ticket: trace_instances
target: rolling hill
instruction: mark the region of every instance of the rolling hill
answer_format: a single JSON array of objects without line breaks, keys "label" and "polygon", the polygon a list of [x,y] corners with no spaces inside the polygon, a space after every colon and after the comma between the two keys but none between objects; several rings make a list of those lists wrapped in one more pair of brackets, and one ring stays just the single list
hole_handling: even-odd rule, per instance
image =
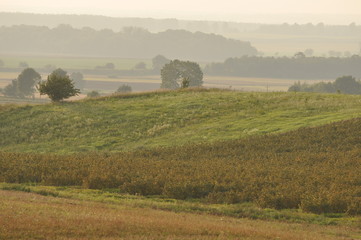
[{"label": "rolling hill", "polygon": [[28,183],[58,186],[81,186],[88,189],[114,189],[119,192],[146,196],[155,195],[175,199],[198,199],[210,203],[237,203],[252,202],[263,208],[286,209],[301,209],[306,212],[321,213],[336,213],[361,214],[361,188],[360,183],[361,157],[361,117],[316,127],[304,128],[284,133],[264,136],[254,136],[243,139],[199,144],[192,143],[187,145],[119,153],[89,153],[64,155],[17,153],[0,152],[0,182],[15,183]]},{"label": "rolling hill", "polygon": [[213,142],[243,138],[252,135],[260,135],[285,132],[303,127],[315,126],[341,120],[353,118],[361,115],[361,96],[296,93],[250,93],[220,90],[191,89],[176,91],[163,91],[123,95],[115,95],[101,98],[57,104],[31,105],[23,105],[19,107],[3,107],[0,116],[0,150],[10,152],[63,153],[98,151],[110,151],[114,152],[153,148],[160,146],[176,146],[188,144]]}]

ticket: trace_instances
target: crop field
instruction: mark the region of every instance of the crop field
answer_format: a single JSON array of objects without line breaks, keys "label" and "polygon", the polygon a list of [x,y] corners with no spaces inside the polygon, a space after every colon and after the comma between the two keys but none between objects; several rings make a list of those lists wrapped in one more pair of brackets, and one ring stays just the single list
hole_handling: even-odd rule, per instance
[{"label": "crop field", "polygon": [[244,33],[224,34],[228,37],[245,41],[250,41],[254,47],[255,47],[266,55],[271,56],[292,56],[296,53],[308,49],[313,49],[316,56],[328,56],[329,51],[338,51],[342,53],[348,51],[354,54],[359,54],[359,39],[357,36],[351,37],[346,34],[338,35],[321,36],[309,35],[296,35],[265,33],[243,32]]},{"label": "crop field", "polygon": [[[251,78],[215,76],[205,76],[204,81],[204,86],[211,88],[221,88],[248,91],[259,91],[263,92],[270,91],[287,91],[290,86],[294,84],[295,80],[283,79],[273,79]],[[86,81],[85,90],[102,90],[106,92],[113,92],[122,84],[127,84],[133,87],[133,91],[146,91],[160,89],[161,79],[159,75],[147,76],[113,76],[113,77],[102,75],[86,75],[85,73],[84,78]],[[12,79],[16,79],[19,74],[18,72],[0,72],[0,88],[4,87],[10,83]],[[321,81],[312,81],[308,80],[302,82],[311,83]],[[42,78],[46,80],[46,74],[42,74]]]},{"label": "crop field", "polygon": [[336,94],[266,92],[260,93],[213,89],[194,89],[121,94],[56,104],[0,104],[0,239],[38,239],[49,238],[72,239],[227,239],[361,239],[361,187],[360,182],[361,158],[361,115],[361,96]]},{"label": "crop field", "polygon": [[[241,219],[219,215],[213,215],[204,213],[175,212],[130,204],[137,201],[134,197],[132,201],[117,202],[116,198],[106,200],[103,193],[101,200],[93,197],[86,200],[69,195],[65,198],[60,197],[44,196],[32,193],[8,191],[0,191],[0,239],[7,239],[102,239],[238,239],[282,239],[286,240],[293,239],[304,239],[313,240],[324,239],[328,240],[341,239],[359,239],[360,233],[358,227],[341,225],[332,226],[312,225],[305,223],[292,223],[258,220]],[[88,193],[83,193],[82,196],[92,196]],[[46,195],[44,190],[41,195]],[[157,202],[152,201],[154,206]]]},{"label": "crop field", "polygon": [[[250,201],[258,203],[261,207],[284,208],[299,208],[316,213],[333,212],[357,214],[361,211],[359,178],[360,164],[360,145],[360,119],[312,129],[304,129],[278,136],[252,138],[247,140],[207,145],[197,145],[166,149],[157,149],[112,155],[106,154],[77,155],[65,156],[2,153],[0,167],[3,173],[0,181],[11,182],[29,182],[60,186],[82,185],[83,187],[100,189],[117,188],[124,192],[145,195],[162,195],[166,197],[179,199],[196,198],[204,198],[205,202],[230,203]],[[312,145],[301,140],[307,137],[312,141]],[[348,134],[347,138],[339,137],[343,134]]]},{"label": "crop field", "polygon": [[[290,86],[294,84],[297,80],[293,79],[284,79],[262,78],[231,77],[227,76],[210,76],[204,75],[204,86],[211,88],[221,88],[245,91],[269,92],[276,91],[287,91]],[[115,87],[124,84],[128,84],[132,86],[135,91],[144,91],[160,89],[161,79],[159,75],[145,76],[117,76],[95,75],[89,75],[85,74],[84,78],[86,81],[86,89],[93,90],[114,90]],[[16,79],[20,72],[0,72],[0,88],[4,87],[11,82],[12,79]],[[323,81],[327,82],[332,80],[324,79],[326,80],[304,80],[300,81],[310,84]],[[42,74],[42,78],[46,79],[47,74]]]},{"label": "crop field", "polygon": [[17,183],[35,183],[58,186],[79,186],[92,189],[106,189],[113,188],[125,193],[145,195],[160,195],[168,198],[183,199],[195,198],[212,203],[231,203],[252,202],[261,207],[280,209],[300,209],[306,212],[321,213],[334,213],[361,214],[361,190],[360,181],[361,161],[361,118],[335,123],[313,128],[304,128],[278,135],[260,136],[237,140],[203,144],[196,144],[166,148],[158,148],[122,153],[99,153],[66,155],[40,154],[23,154],[0,152],[0,182]]},{"label": "crop field", "polygon": [[[244,91],[265,92],[287,91],[290,86],[294,84],[298,80],[294,79],[286,79],[264,78],[233,77],[225,76],[207,76],[207,74],[204,78],[204,86],[212,88],[219,88],[232,89]],[[302,83],[306,83],[311,84],[319,82],[328,82],[332,80],[328,79],[325,79],[323,80],[301,80]]]}]

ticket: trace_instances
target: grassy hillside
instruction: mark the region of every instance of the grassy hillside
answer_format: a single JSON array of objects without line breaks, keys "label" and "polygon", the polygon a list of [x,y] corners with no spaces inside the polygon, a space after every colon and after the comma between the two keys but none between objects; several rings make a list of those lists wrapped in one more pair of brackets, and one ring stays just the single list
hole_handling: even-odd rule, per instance
[{"label": "grassy hillside", "polygon": [[65,155],[13,153],[0,152],[0,182],[17,183],[38,183],[59,186],[81,186],[85,188],[105,189],[112,188],[124,193],[147,195],[160,195],[164,197],[179,199],[197,198],[209,203],[229,203],[254,202],[259,206],[279,209],[290,208],[299,208],[304,211],[318,213],[338,213],[361,214],[361,181],[360,177],[361,165],[361,118],[313,128],[305,128],[278,135],[256,136],[245,139],[206,144],[161,148],[124,153],[82,154]]},{"label": "grassy hillside", "polygon": [[211,142],[222,140],[238,139],[252,135],[285,132],[302,127],[326,124],[335,121],[361,116],[361,96],[296,93],[248,93],[217,90],[192,89],[176,91],[154,92],[137,94],[123,95],[58,104],[33,105],[23,106],[16,108],[0,108],[0,149],[4,151],[65,153],[91,151],[123,151],[161,146],[174,146],[192,143]]}]

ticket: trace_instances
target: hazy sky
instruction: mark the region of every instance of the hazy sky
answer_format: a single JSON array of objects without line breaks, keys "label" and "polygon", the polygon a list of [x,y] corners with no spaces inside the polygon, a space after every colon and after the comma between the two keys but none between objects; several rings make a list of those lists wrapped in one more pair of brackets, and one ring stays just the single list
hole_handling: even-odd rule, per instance
[{"label": "hazy sky", "polygon": [[[334,23],[341,21],[348,23],[353,22],[361,24],[361,0],[61,0],[0,0],[0,11],[5,12],[19,12],[52,13],[91,14],[104,15],[118,17],[139,17],[170,18],[220,20],[249,21],[249,20],[261,22],[270,21],[292,22],[302,18],[301,14],[306,14],[310,22],[327,22],[334,21]],[[341,16],[329,16],[332,14],[343,15]],[[272,19],[266,19],[273,15]]]}]

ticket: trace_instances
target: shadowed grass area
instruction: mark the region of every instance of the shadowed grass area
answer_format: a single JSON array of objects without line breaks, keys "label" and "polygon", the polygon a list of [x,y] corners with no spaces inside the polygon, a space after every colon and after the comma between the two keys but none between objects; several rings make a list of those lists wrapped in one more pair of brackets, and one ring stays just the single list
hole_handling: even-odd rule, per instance
[{"label": "shadowed grass area", "polygon": [[3,151],[68,153],[75,152],[100,151],[125,151],[143,148],[151,148],[161,146],[176,146],[191,143],[213,142],[243,138],[252,135],[260,135],[290,131],[301,127],[322,125],[335,121],[361,116],[361,96],[296,93],[249,93],[219,90],[189,89],[190,90],[150,92],[146,93],[122,95],[58,104],[50,104],[22,107],[2,110],[0,117],[0,146]]}]

